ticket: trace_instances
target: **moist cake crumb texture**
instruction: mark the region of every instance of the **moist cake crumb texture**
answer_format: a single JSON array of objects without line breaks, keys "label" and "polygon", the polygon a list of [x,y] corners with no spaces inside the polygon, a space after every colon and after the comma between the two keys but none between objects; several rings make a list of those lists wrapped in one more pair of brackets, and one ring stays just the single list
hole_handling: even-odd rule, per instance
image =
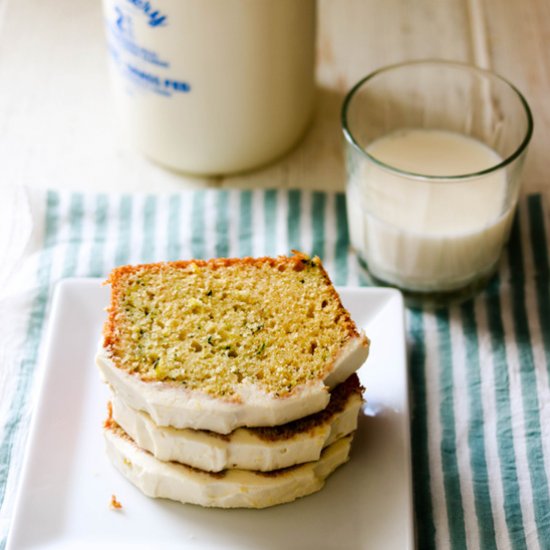
[{"label": "moist cake crumb texture", "polygon": [[289,395],[295,388],[324,377],[347,341],[357,335],[357,331],[318,259],[296,254],[289,258],[230,259],[198,260],[121,267],[113,270],[107,282],[112,285],[112,297],[104,330],[104,345],[116,366],[129,372],[138,374],[142,380],[169,382],[216,397],[231,398],[235,393],[235,388],[243,384],[250,384],[279,397]]}]

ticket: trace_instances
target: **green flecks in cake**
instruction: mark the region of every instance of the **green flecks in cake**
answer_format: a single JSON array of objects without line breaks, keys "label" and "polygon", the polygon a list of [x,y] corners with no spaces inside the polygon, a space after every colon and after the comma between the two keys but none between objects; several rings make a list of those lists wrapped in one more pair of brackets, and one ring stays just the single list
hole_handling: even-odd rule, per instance
[{"label": "green flecks in cake", "polygon": [[317,260],[304,259],[291,265],[262,263],[234,263],[216,269],[190,262],[182,266],[167,264],[151,269],[146,266],[126,271],[118,277],[113,285],[113,301],[111,305],[109,350],[116,365],[130,372],[139,373],[142,379],[177,382],[190,389],[203,391],[214,396],[232,397],[238,384],[249,383],[275,395],[283,396],[309,381],[324,377],[326,370],[355,329],[334,290]]}]

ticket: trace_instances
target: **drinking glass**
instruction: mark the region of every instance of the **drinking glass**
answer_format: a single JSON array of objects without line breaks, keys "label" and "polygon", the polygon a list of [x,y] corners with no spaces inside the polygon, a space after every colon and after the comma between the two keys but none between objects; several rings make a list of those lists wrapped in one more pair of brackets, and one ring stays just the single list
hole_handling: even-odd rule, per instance
[{"label": "drinking glass", "polygon": [[351,243],[367,276],[374,284],[394,286],[402,290],[409,304],[443,304],[468,298],[484,286],[494,273],[510,231],[520,189],[520,175],[533,129],[532,116],[526,100],[512,84],[492,72],[461,63],[435,60],[423,60],[389,66],[374,72],[357,83],[346,96],[342,111],[347,170],[347,209]]}]

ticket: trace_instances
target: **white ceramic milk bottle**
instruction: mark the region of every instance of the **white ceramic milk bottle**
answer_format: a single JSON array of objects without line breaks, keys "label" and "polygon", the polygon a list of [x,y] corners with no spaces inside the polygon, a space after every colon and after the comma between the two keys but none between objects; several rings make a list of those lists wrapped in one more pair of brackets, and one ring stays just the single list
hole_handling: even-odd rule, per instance
[{"label": "white ceramic milk bottle", "polygon": [[314,86],[315,0],[103,0],[112,73],[117,105],[123,127],[131,143],[151,159],[174,169],[199,174],[223,174],[245,170],[267,163],[289,150],[305,132],[313,110]]}]

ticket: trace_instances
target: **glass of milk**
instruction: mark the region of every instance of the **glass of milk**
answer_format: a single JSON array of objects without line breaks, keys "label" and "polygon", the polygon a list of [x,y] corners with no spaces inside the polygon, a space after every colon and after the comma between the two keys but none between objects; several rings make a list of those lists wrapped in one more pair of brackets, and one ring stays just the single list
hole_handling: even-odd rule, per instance
[{"label": "glass of milk", "polygon": [[291,149],[306,131],[313,112],[315,87],[314,78],[316,2],[312,0],[103,0],[104,14],[118,118],[127,141],[151,159],[172,169],[202,175],[226,174],[248,170],[273,160]]},{"label": "glass of milk", "polygon": [[372,283],[402,288],[410,304],[442,304],[468,298],[485,285],[496,269],[509,233],[519,194],[520,174],[533,128],[532,117],[527,102],[514,86],[494,73],[460,63],[430,60],[393,65],[374,72],[359,82],[348,94],[343,104],[342,121],[346,145],[348,222],[351,243]]}]

